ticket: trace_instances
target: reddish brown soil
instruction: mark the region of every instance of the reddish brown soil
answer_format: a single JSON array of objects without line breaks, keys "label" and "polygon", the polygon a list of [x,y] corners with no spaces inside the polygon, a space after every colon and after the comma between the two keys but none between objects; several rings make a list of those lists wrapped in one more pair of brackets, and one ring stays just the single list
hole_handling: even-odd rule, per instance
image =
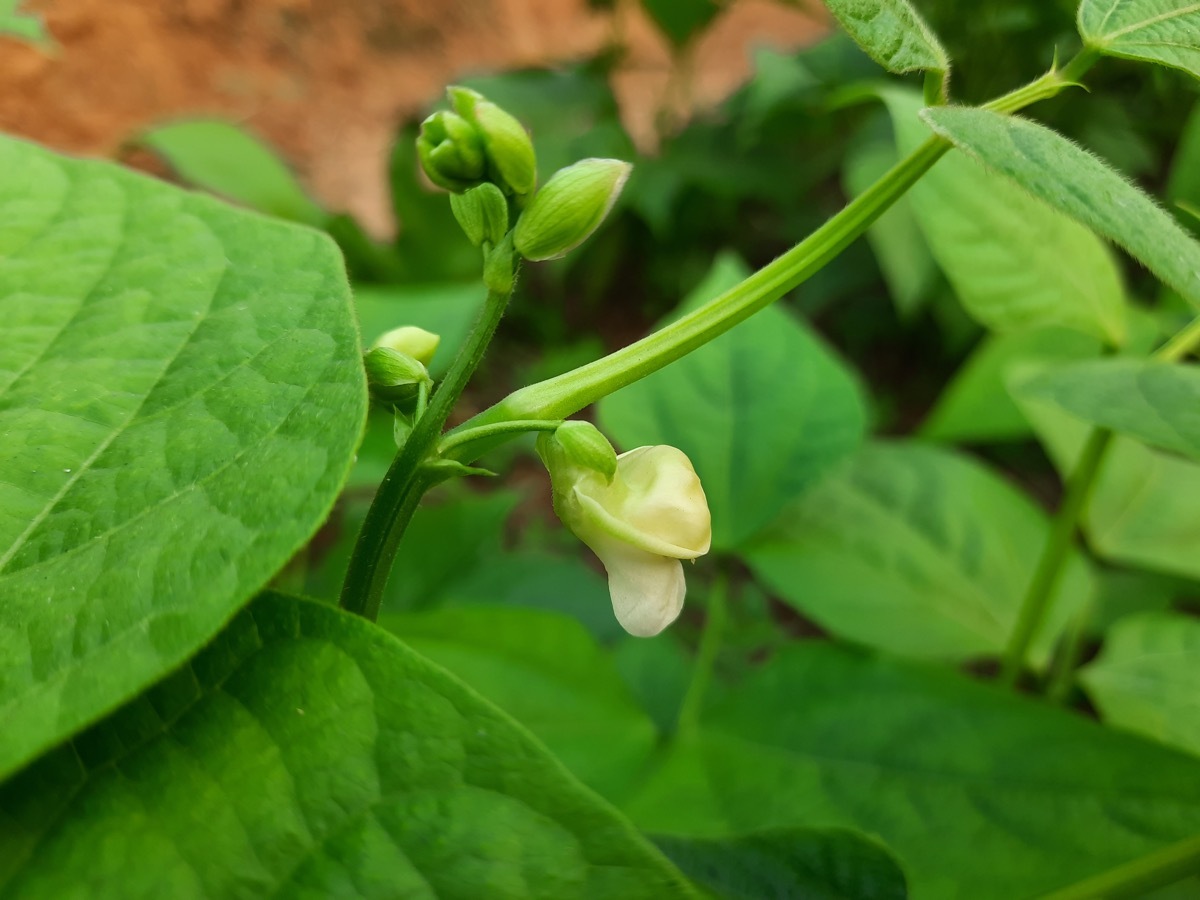
[{"label": "reddish brown soil", "polygon": [[[225,116],[243,123],[281,149],[317,196],[335,208],[351,210],[380,235],[392,230],[384,188],[385,164],[396,121],[420,108],[462,73],[583,58],[604,46],[612,32],[612,18],[591,11],[583,0],[52,0],[28,0],[26,8],[42,13],[59,47],[50,55],[0,37],[0,131],[26,136],[65,151],[112,156],[125,137],[167,118],[201,114]],[[693,97],[682,104],[708,105],[726,94],[744,78],[753,46],[796,47],[812,40],[823,28],[821,21],[796,7],[760,0],[736,0],[697,46]],[[622,27],[631,51],[613,81],[629,126],[640,140],[647,142],[670,75],[669,53],[633,0],[621,0]]]}]

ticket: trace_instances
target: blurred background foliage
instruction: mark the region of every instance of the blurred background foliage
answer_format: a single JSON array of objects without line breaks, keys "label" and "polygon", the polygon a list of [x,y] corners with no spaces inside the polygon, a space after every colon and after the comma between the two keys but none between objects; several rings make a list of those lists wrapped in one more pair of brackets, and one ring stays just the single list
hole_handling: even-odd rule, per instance
[{"label": "blurred background foliage", "polygon": [[[887,690],[909,705],[900,732],[927,716],[953,723],[942,747],[917,751],[918,763],[951,769],[975,752],[973,733],[1028,749],[1046,732],[1064,742],[1093,740],[1077,721],[1007,719],[1009,700],[964,681],[926,683],[926,670],[864,660],[854,648],[796,649],[797,639],[822,637],[988,676],[1005,643],[1081,433],[1079,423],[1021,393],[1020,382],[1048,365],[1100,356],[1110,338],[1126,353],[1144,353],[1179,326],[1185,305],[1136,266],[960,161],[945,160],[934,176],[792,296],[677,364],[603,401],[591,415],[621,449],[665,441],[686,450],[702,476],[714,515],[714,553],[689,571],[689,604],[679,624],[651,643],[624,637],[610,615],[603,573],[552,517],[547,480],[527,441],[515,441],[487,459],[499,483],[444,485],[419,512],[405,541],[381,621],[523,721],[580,776],[653,832],[679,835],[683,818],[721,828],[797,827],[771,807],[768,778],[732,799],[699,798],[679,741],[649,787],[636,779],[654,752],[693,728],[700,703],[725,734],[749,734],[803,760],[832,785],[823,818],[884,836],[925,896],[1005,896],[1095,870],[1104,854],[1055,869],[1066,843],[1021,851],[1022,871],[987,880],[1016,853],[1011,847],[945,848],[940,837],[972,818],[1015,816],[1044,839],[1066,800],[1042,797],[1021,807],[914,823],[905,819],[906,773],[888,736]],[[611,86],[624,51],[619,3],[591,4],[613,16],[610,46],[570,65],[462,75],[460,81],[514,112],[534,134],[541,180],[583,156],[630,158],[635,172],[604,228],[568,259],[524,267],[516,300],[459,414],[463,419],[522,385],[555,375],[639,338],[663,320],[718,294],[802,239],[889,168],[910,138],[902,110],[920,83],[891,80],[836,31],[799,52],[755,51],[751,77],[720,105],[679,116],[702,60],[694,48],[728,3],[642,1],[672,52],[671,81],[651,140],[633,140]],[[443,372],[482,301],[479,258],[415,163],[418,115],[398,124],[388,174],[398,236],[383,242],[354,217],[318,204],[273,149],[234,124],[214,119],[166,123],[131,136],[130,146],[156,154],[179,180],[271,214],[326,230],[340,244],[355,288],[364,342],[399,324],[416,324],[444,336],[432,371]],[[1090,659],[1112,627],[1123,629],[1114,653],[1154,636],[1144,617],[1169,613],[1173,626],[1194,635],[1200,524],[1200,466],[1130,441],[1110,464],[1087,525],[1092,547],[1073,559],[1034,653],[1038,679],[1055,681],[1054,659]],[[1088,77],[1091,96],[1064,96],[1029,111],[1141,183],[1200,235],[1180,204],[1200,206],[1200,90],[1181,73],[1106,59]],[[1072,0],[1000,0],[976,5],[932,0],[918,4],[955,58],[953,97],[980,102],[1028,81],[1078,49]],[[389,411],[375,410],[350,485],[326,527],[282,576],[279,585],[333,602],[358,525],[395,450]],[[1057,689],[1077,708],[1194,754],[1198,736],[1162,725],[1163,705],[1108,688],[1104,656],[1078,685],[1067,676]],[[899,773],[878,796],[820,760],[822,735],[837,744],[830,717],[838,702],[860,705],[876,726],[855,736],[866,755]],[[789,702],[787,684],[821,685],[827,697],[767,735],[763,723]],[[737,846],[734,856],[770,860],[779,839],[808,847],[831,836],[773,832]],[[1088,763],[1098,783],[1138,756],[1126,744],[1102,745]],[[989,778],[1028,777],[1020,758],[984,754]],[[686,869],[704,833],[661,844]],[[971,230],[972,203],[984,198],[996,216],[991,229]],[[726,693],[738,683],[762,709],[758,725]],[[691,660],[710,654],[714,683],[696,684]],[[1120,782],[1115,807],[1154,788]],[[738,768],[744,747],[727,744],[717,765]]]}]

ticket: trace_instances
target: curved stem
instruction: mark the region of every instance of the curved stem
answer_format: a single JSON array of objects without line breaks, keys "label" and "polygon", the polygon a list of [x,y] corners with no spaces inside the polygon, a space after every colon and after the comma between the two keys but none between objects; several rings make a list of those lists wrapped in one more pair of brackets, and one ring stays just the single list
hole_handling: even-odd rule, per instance
[{"label": "curved stem", "polygon": [[1120,900],[1144,896],[1154,889],[1174,884],[1190,876],[1200,874],[1200,835],[1176,843],[1106,872],[1044,896],[1041,900]]},{"label": "curved stem", "polygon": [[[934,135],[901,161],[872,186],[800,243],[730,290],[651,335],[590,364],[517,391],[460,426],[461,430],[519,419],[559,419],[567,417],[604,396],[646,376],[696,349],[796,288],[849,246],[951,148],[949,141]],[[1073,83],[1093,61],[1085,51],[1063,69],[1051,72],[987,105],[1005,114],[1054,96]],[[472,451],[481,453],[500,439],[477,442]]]},{"label": "curved stem", "polygon": [[595,362],[519,390],[459,427],[463,430],[505,421],[535,419],[563,419],[604,396],[669,364],[721,334],[795,288],[840,253],[951,148],[943,138],[932,137],[805,240],[721,296],[650,335]]},{"label": "curved stem", "polygon": [[419,473],[421,464],[431,452],[454,405],[483,357],[512,294],[489,291],[485,305],[468,339],[445,378],[434,393],[428,406],[386,473],[365,518],[349,563],[340,598],[340,606],[348,611],[374,620],[377,616],[398,543],[418,503],[425,484]]},{"label": "curved stem", "polygon": [[450,451],[475,441],[484,440],[499,435],[505,435],[544,431],[554,431],[564,423],[562,419],[544,420],[539,418],[529,420],[515,420],[458,431],[444,438],[438,448],[439,455],[444,455]]}]

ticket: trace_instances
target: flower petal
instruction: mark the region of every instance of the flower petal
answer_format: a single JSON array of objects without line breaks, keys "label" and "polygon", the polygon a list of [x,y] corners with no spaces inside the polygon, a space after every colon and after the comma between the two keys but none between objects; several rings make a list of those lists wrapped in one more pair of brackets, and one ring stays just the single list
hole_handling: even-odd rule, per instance
[{"label": "flower petal", "polygon": [[658,634],[675,620],[682,609],[687,588],[680,560],[643,551],[620,540],[606,536],[594,536],[588,543],[604,565],[608,574],[610,594],[616,619],[631,636],[650,637]]}]

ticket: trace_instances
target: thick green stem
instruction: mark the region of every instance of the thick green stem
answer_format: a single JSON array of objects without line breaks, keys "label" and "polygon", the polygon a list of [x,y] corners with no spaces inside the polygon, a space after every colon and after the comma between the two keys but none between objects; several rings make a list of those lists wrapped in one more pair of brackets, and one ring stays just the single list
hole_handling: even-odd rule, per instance
[{"label": "thick green stem", "polygon": [[1105,429],[1093,429],[1068,481],[1066,494],[1054,518],[1049,535],[1022,603],[1017,622],[1006,649],[1001,676],[1003,683],[1014,686],[1023,668],[1029,648],[1041,625],[1050,600],[1061,579],[1073,540],[1079,517],[1092,489],[1097,474],[1112,437],[1112,432]]},{"label": "thick green stem", "polygon": [[681,705],[676,728],[677,735],[687,737],[694,734],[698,726],[705,696],[712,678],[715,661],[722,640],[727,614],[728,581],[724,575],[719,575],[711,589],[705,622],[693,667],[692,678]]},{"label": "thick green stem", "polygon": [[420,475],[420,466],[430,454],[454,405],[483,357],[512,294],[490,291],[483,310],[468,339],[445,378],[434,393],[428,406],[382,480],[362,526],[349,564],[340,599],[342,609],[376,620],[398,543],[427,485]]},{"label": "thick green stem", "polygon": [[1194,875],[1200,874],[1200,836],[1195,836],[1096,876],[1044,896],[1042,900],[1119,900],[1142,897],[1156,889],[1174,884]]}]

